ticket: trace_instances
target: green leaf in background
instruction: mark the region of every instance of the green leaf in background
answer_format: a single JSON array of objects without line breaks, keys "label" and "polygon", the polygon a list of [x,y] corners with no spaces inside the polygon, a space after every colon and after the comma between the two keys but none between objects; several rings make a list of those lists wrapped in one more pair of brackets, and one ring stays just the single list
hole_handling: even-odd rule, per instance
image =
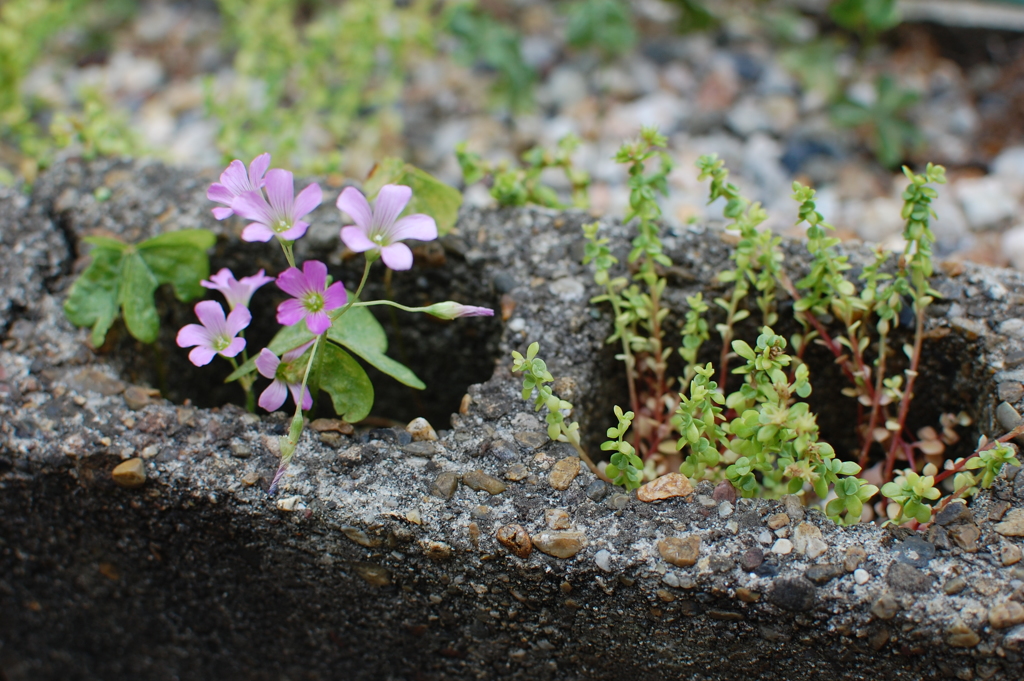
[{"label": "green leaf in background", "polygon": [[451,231],[455,224],[462,201],[462,195],[458,190],[442,182],[423,170],[404,162],[401,158],[389,157],[378,162],[363,185],[363,189],[368,199],[374,199],[382,186],[389,184],[395,184],[409,186],[413,192],[412,198],[403,214],[423,213],[435,218],[440,237]]},{"label": "green leaf in background", "polygon": [[336,414],[345,421],[352,423],[360,421],[369,415],[374,399],[374,391],[372,383],[363,368],[346,352],[334,343],[328,342],[322,348],[323,357],[316,363],[319,368],[318,386],[330,395]]},{"label": "green leaf in background", "polygon": [[620,0],[580,0],[570,5],[568,12],[566,34],[568,43],[574,48],[586,48],[595,47],[610,55],[618,55],[629,51],[635,45],[637,36],[630,7]]},{"label": "green leaf in background", "polygon": [[128,331],[139,341],[151,343],[156,340],[159,330],[159,318],[153,295],[161,284],[172,284],[178,299],[184,302],[201,296],[204,291],[199,282],[209,275],[209,263],[206,250],[214,244],[216,237],[208,230],[183,230],[158,236],[133,246],[109,237],[87,237],[82,240],[92,245],[92,262],[73,284],[64,305],[65,315],[75,326],[92,328],[92,343],[97,348],[104,343],[107,332],[121,309]]},{"label": "green leaf in background", "polygon": [[897,0],[838,0],[829,9],[829,16],[843,28],[860,33],[866,36],[872,36],[877,33],[894,27],[900,23],[900,14],[897,4]]},{"label": "green leaf in background", "polygon": [[[374,367],[405,385],[418,389],[425,389],[425,385],[411,369],[385,355],[387,348],[387,339],[383,328],[367,308],[351,308],[340,320],[334,322],[328,333],[329,339],[345,347]],[[266,347],[279,356],[315,338],[304,322],[292,326],[282,328]],[[252,358],[227,377],[226,382],[230,382],[255,371],[255,358]]]}]

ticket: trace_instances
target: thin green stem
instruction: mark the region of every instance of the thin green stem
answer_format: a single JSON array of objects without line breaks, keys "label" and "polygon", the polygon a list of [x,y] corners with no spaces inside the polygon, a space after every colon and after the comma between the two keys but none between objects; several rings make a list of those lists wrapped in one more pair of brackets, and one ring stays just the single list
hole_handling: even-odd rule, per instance
[{"label": "thin green stem", "polygon": [[[367,280],[372,262],[369,258],[367,258],[362,277],[359,285],[347,304],[338,311],[336,316],[332,314],[332,322],[336,322],[342,318],[347,311],[353,307],[360,306],[366,306],[357,302]],[[385,301],[376,301],[380,303]]]},{"label": "thin green stem", "polygon": [[280,239],[277,240],[281,246],[287,261],[290,267],[294,268],[296,267],[293,250],[293,242]]}]

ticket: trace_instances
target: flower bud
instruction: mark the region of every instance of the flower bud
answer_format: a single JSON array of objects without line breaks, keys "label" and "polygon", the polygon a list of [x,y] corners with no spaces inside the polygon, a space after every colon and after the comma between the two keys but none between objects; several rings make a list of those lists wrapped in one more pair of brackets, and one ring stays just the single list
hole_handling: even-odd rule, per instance
[{"label": "flower bud", "polygon": [[436,317],[448,320],[454,319],[459,317],[482,316],[493,316],[494,312],[492,309],[482,307],[462,305],[453,301],[446,301],[426,307],[423,311]]}]

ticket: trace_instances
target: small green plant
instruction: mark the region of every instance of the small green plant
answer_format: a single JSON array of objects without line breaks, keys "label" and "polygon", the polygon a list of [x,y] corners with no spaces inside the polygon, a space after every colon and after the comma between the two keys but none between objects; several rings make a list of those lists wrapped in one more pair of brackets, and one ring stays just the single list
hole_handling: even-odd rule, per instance
[{"label": "small green plant", "polygon": [[530,108],[533,102],[533,88],[536,78],[535,72],[523,60],[520,48],[520,37],[517,31],[506,24],[499,22],[483,11],[469,3],[460,3],[451,8],[444,23],[447,29],[460,43],[456,56],[466,63],[482,66],[496,73],[495,96],[512,110],[521,111]]},{"label": "small green plant", "polygon": [[921,133],[906,115],[908,109],[918,101],[919,95],[915,92],[901,89],[890,75],[881,75],[875,83],[876,95],[874,102],[868,105],[845,98],[831,107],[832,121],[843,127],[863,128],[877,159],[887,167],[896,167],[907,153],[921,144]]},{"label": "small green plant", "polygon": [[101,156],[119,156],[138,155],[141,149],[141,145],[134,132],[130,129],[126,114],[111,107],[97,90],[87,90],[82,93],[82,112],[57,112],[49,128],[55,144],[59,147],[69,147],[73,145],[80,149],[80,156],[89,160]]},{"label": "small green plant", "polygon": [[876,38],[877,34],[897,26],[901,20],[897,0],[834,0],[829,9],[829,16],[844,29],[858,33],[865,41],[872,41]]},{"label": "small green plant", "polygon": [[[669,165],[660,147],[665,142],[654,130],[644,130],[638,141],[623,145],[616,158],[629,166],[631,197],[627,218],[637,223],[627,273],[612,274],[619,264],[596,224],[584,225],[585,263],[594,266],[594,281],[603,291],[590,302],[610,304],[613,330],[607,341],[622,348],[617,358],[625,363],[630,411],[615,406],[616,427],[610,428],[601,450],[613,452],[602,476],[630,490],[678,466],[680,473],[697,480],[726,481],[744,496],[815,495],[831,520],[845,525],[861,521],[865,506],[887,498],[889,521],[912,526],[929,521],[937,507],[989,485],[1007,463],[1016,463],[1014,452],[1005,442],[1024,431],[1024,424],[990,445],[983,441],[972,456],[947,464],[942,474],[931,460],[959,437],[953,428],[967,417],[942,416],[942,436],[929,427],[911,438],[906,425],[921,360],[927,309],[938,294],[931,288],[933,236],[929,227],[936,192],[930,185],[944,183],[944,169],[930,164],[922,175],[904,169],[909,183],[903,195],[905,249],[896,263],[881,249],[859,275],[860,288],[848,276],[852,269],[815,204],[813,189],[793,183],[800,222],[806,223],[810,268],[795,284],[786,273],[780,239],[759,227],[766,216],[759,204],[748,201],[729,180],[724,164],[713,155],[697,160],[702,179],[710,179],[710,200],[725,199],[723,213],[739,236],[729,269],[719,273],[718,281],[730,289],[715,301],[725,318],[715,326],[723,344],[718,366],[698,361],[704,344],[710,338],[709,307],[700,294],[689,297],[678,355],[686,362],[676,390],[667,362],[676,350],[665,338],[664,270],[673,264],[662,248],[657,197],[665,193]],[[851,385],[841,391],[859,402],[856,430],[862,442],[859,460],[841,460],[830,444],[819,439],[817,419],[805,400],[812,392],[810,371],[802,356],[813,342],[829,349]],[[902,347],[909,361],[901,375],[888,375],[891,333],[899,324],[904,300],[910,300],[914,314],[913,341]],[[801,331],[788,340],[774,332],[781,297],[788,296]],[[543,377],[517,354],[513,371],[526,371],[523,397],[529,399],[534,388],[553,379],[543,364]],[[740,323],[751,315],[751,306],[760,314],[760,333],[752,344],[735,337]],[[881,489],[858,476],[872,459],[879,461],[885,483]],[[555,410],[568,408],[547,392],[536,397],[536,405]],[[937,485],[952,475],[957,475],[946,497]],[[910,468],[893,479],[895,462],[906,461]],[[741,379],[732,391],[723,390],[730,376]],[[537,363],[535,343],[528,356]],[[581,441],[573,423],[573,443]],[[563,432],[552,426],[552,438]]]},{"label": "small green plant", "polygon": [[567,10],[567,18],[566,39],[569,45],[578,49],[597,48],[605,54],[611,56],[619,55],[630,51],[636,43],[637,36],[629,6],[620,0],[579,0],[570,4]]},{"label": "small green plant", "polygon": [[466,185],[481,181],[490,176],[492,181],[490,192],[500,206],[521,206],[529,203],[556,208],[566,208],[555,190],[541,182],[541,175],[545,169],[560,168],[571,185],[571,206],[585,209],[589,204],[587,192],[590,182],[589,174],[585,171],[575,168],[571,156],[581,142],[576,136],[571,134],[559,140],[556,150],[547,150],[536,146],[522,154],[523,167],[516,167],[504,162],[494,164],[483,160],[478,154],[468,151],[465,141],[456,147],[456,154]]},{"label": "small green plant", "polygon": [[178,299],[185,302],[202,296],[204,291],[200,283],[209,273],[207,250],[215,244],[215,237],[211,231],[195,229],[166,233],[134,245],[108,237],[87,237],[82,240],[92,245],[92,261],[72,286],[63,308],[68,318],[75,326],[92,328],[92,344],[96,347],[103,345],[107,332],[119,314],[123,314],[126,328],[133,337],[145,343],[154,343],[159,332],[159,317],[154,300],[156,289],[163,284],[171,284]]}]

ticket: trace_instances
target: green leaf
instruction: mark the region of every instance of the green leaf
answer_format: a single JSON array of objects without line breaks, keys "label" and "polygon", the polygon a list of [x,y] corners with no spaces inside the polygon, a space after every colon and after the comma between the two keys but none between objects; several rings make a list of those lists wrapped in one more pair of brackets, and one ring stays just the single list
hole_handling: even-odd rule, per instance
[{"label": "green leaf", "polygon": [[112,238],[100,236],[88,236],[81,239],[83,242],[88,243],[97,247],[116,251],[120,253],[128,248],[128,244],[119,240]]},{"label": "green leaf", "polygon": [[330,394],[336,414],[347,422],[354,423],[366,418],[372,408],[374,397],[374,390],[369,378],[361,366],[345,351],[332,343],[325,343],[322,350],[323,356],[319,363],[320,369],[319,382],[320,388]]},{"label": "green leaf", "polygon": [[[108,248],[106,244],[98,245],[92,252],[92,262],[74,283],[64,304],[64,311],[69,321],[77,327],[92,327],[92,343],[96,347],[103,345],[106,334],[118,314],[120,274],[122,256],[121,249]],[[106,239],[102,241],[114,241]]]},{"label": "green leaf", "polygon": [[439,237],[449,233],[454,227],[462,201],[461,193],[423,170],[405,162],[401,158],[389,157],[378,162],[362,187],[368,198],[374,198],[382,187],[387,184],[397,184],[410,187],[413,193],[412,198],[403,214],[423,213],[433,217],[437,225]]},{"label": "green leaf", "polygon": [[216,236],[208,230],[192,229],[163,234],[143,242],[137,246],[139,253],[160,284],[168,283],[173,285],[176,297],[184,302],[203,296],[205,290],[199,282],[209,276],[209,260],[205,252],[216,243]]},{"label": "green leaf", "polygon": [[123,261],[120,299],[126,327],[133,337],[145,343],[155,343],[159,330],[159,317],[153,297],[159,282],[140,255],[136,252],[127,252]]},{"label": "green leaf", "polygon": [[351,309],[328,330],[328,337],[344,346],[377,369],[406,385],[418,389],[425,389],[425,385],[411,369],[385,355],[387,348],[387,339],[383,328],[366,308],[357,308]]}]

